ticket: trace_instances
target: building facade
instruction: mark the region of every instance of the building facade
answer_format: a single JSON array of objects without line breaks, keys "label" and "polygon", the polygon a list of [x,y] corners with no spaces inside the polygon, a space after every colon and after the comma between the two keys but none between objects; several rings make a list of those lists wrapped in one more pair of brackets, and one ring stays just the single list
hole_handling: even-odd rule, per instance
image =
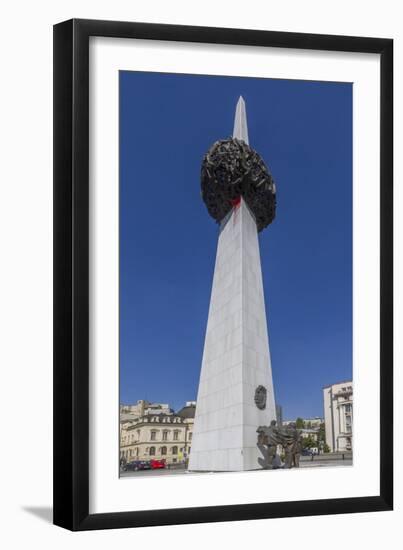
[{"label": "building facade", "polygon": [[302,438],[305,439],[311,438],[311,439],[316,441],[317,443],[319,439],[319,429],[301,429],[300,432]]},{"label": "building facade", "polygon": [[[311,418],[303,418],[302,420],[304,424],[305,429],[310,430],[308,429],[319,430],[324,421],[324,419],[320,417],[315,417]],[[296,419],[292,420],[284,420],[283,423],[284,426],[287,426],[291,424],[296,422]]]},{"label": "building facade", "polygon": [[281,405],[277,404],[276,405],[276,419],[278,427],[283,425],[283,410]]},{"label": "building facade", "polygon": [[145,414],[133,420],[121,422],[120,451],[120,459],[129,462],[135,460],[165,459],[167,464],[174,464],[186,462],[191,450],[194,418],[195,414],[195,402],[188,402],[178,413],[162,412],[158,414]]},{"label": "building facade", "polygon": [[163,403],[153,403],[146,400],[138,400],[136,404],[126,405],[120,405],[120,418],[121,422],[133,420],[142,416],[149,415],[162,414],[173,414],[173,410],[170,408],[169,404]]},{"label": "building facade", "polygon": [[353,385],[351,380],[323,387],[323,392],[326,442],[332,452],[352,451],[353,445]]}]

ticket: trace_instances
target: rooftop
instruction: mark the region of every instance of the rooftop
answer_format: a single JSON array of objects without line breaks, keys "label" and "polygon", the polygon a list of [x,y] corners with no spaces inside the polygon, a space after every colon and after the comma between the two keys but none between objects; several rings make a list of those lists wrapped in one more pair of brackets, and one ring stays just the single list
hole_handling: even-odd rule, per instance
[{"label": "rooftop", "polygon": [[187,405],[178,411],[177,415],[181,417],[182,418],[194,418],[195,416],[196,405],[194,404],[187,404]]}]

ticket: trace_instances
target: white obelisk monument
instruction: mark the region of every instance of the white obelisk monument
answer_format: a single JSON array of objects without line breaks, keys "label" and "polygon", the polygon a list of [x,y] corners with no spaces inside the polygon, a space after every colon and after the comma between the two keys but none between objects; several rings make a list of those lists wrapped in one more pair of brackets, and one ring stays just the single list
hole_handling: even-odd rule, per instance
[{"label": "white obelisk monument", "polygon": [[[265,306],[257,228],[253,215],[242,197],[220,224],[219,236],[198,393],[194,429],[188,468],[192,471],[240,471],[260,469],[263,457],[257,445],[257,427],[269,424],[276,416]],[[248,143],[248,134],[245,104],[241,96],[236,109],[233,137]],[[259,391],[264,393],[264,407],[257,405]]]}]

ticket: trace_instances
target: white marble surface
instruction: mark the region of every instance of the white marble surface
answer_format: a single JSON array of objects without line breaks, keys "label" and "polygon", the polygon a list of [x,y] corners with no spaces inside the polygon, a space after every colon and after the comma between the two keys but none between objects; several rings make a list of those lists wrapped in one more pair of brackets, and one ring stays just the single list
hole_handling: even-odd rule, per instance
[{"label": "white marble surface", "polygon": [[240,96],[238,102],[237,102],[235,118],[234,122],[233,137],[244,141],[249,145],[248,131],[245,102],[242,96]]},{"label": "white marble surface", "polygon": [[[236,471],[260,469],[258,460],[262,456],[256,444],[257,438],[256,430],[259,425],[268,424],[275,418],[275,406],[260,259],[258,236],[255,221],[242,198],[240,204],[234,208],[221,225],[219,238],[199,386],[194,431],[189,466],[190,471]],[[255,391],[258,384],[267,388],[267,401],[265,410],[258,409],[254,401]]]}]

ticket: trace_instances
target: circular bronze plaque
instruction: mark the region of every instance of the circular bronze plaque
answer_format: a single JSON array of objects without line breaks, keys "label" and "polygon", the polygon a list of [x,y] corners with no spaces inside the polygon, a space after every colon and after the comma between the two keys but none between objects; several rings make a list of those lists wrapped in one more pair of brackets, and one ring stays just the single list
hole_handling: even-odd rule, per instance
[{"label": "circular bronze plaque", "polygon": [[257,407],[262,410],[266,408],[267,392],[266,388],[264,386],[260,385],[256,388],[255,392],[255,396],[254,400]]}]

